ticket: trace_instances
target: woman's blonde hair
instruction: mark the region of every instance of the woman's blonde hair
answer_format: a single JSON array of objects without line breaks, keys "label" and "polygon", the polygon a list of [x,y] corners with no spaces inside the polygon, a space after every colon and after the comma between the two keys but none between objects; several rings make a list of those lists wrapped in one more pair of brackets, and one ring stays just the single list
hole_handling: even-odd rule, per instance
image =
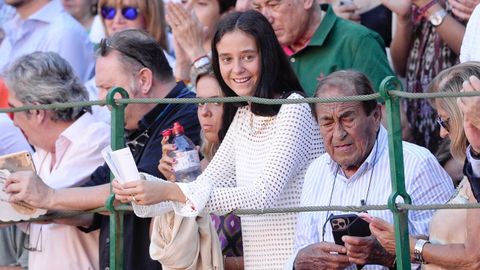
[{"label": "woman's blonde hair", "polygon": [[[460,92],[464,81],[469,79],[472,76],[480,77],[480,62],[467,62],[460,64],[444,70],[437,75],[428,86],[428,92]],[[455,159],[461,162],[465,160],[466,155],[467,139],[464,131],[463,122],[463,116],[458,106],[455,98],[437,98],[437,104],[449,114],[449,136],[451,141],[450,146],[450,152]],[[435,103],[431,101],[431,102],[435,109]]]},{"label": "woman's blonde hair", "polygon": [[[159,44],[164,50],[168,51],[167,37],[166,32],[166,26],[164,6],[163,0],[136,0],[141,14],[145,19],[145,29]],[[99,11],[104,4],[112,3],[112,0],[99,0],[98,5]],[[123,0],[113,0],[116,4],[113,6],[123,5]],[[104,23],[103,19],[102,17],[102,22]]]}]

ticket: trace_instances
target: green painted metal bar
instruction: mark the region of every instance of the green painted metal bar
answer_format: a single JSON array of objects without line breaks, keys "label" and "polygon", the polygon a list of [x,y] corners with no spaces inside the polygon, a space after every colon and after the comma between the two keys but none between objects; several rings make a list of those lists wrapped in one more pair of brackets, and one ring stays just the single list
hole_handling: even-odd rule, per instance
[{"label": "green painted metal bar", "polygon": [[396,247],[397,269],[406,270],[411,270],[410,256],[409,251],[408,222],[408,211],[399,211],[396,207],[395,203],[398,197],[403,198],[403,202],[407,204],[411,204],[411,199],[405,188],[402,139],[402,134],[400,114],[400,101],[398,97],[393,97],[388,94],[388,90],[402,90],[401,82],[395,76],[391,76],[384,79],[380,87],[380,93],[385,101],[387,116],[390,165],[392,185],[392,193],[388,200],[388,205],[393,214],[394,220]]},{"label": "green painted metal bar", "polygon": [[[115,211],[114,206],[114,196],[112,193],[106,201],[106,207],[110,212],[110,229],[109,234],[110,244],[109,242],[110,250],[110,269],[115,270],[123,270],[123,217],[124,213],[122,212]],[[111,146],[112,150],[116,150],[125,147],[124,134],[124,113],[126,104],[117,104],[115,101],[115,96],[125,98],[129,97],[127,92],[122,88],[112,88],[109,92],[106,98],[106,102],[111,109]],[[113,174],[110,172],[110,179],[113,180]]]}]

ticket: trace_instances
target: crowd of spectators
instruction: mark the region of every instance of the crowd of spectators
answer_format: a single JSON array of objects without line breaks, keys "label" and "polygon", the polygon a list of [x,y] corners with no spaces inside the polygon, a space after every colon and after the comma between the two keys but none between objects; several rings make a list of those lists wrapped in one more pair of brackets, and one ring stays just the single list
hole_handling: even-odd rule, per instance
[{"label": "crowd of spectators", "polygon": [[[23,111],[0,115],[0,156],[26,150],[31,154],[36,171],[13,172],[3,183],[8,199],[0,203],[23,203],[50,211],[82,211],[102,207],[112,191],[118,203],[132,204],[134,211],[123,214],[123,269],[396,269],[396,251],[392,212],[373,210],[358,216],[369,223],[371,236],[343,236],[341,244],[334,238],[330,223],[333,216],[348,213],[340,211],[301,212],[236,216],[233,210],[313,206],[357,206],[386,204],[392,192],[388,137],[385,121],[385,105],[376,100],[367,101],[268,105],[250,102],[183,104],[127,104],[124,118],[125,140],[140,173],[140,179],[125,183],[110,179],[110,172],[101,155],[110,142],[110,112],[107,106]],[[179,2],[162,0],[0,0],[0,108],[106,99],[107,92],[115,86],[125,89],[130,98],[254,97],[292,101],[309,97],[333,98],[377,93],[384,77],[395,76],[402,81],[404,92],[480,92],[480,39],[480,0],[183,0]],[[473,203],[480,200],[480,97],[425,99],[402,99],[401,109],[405,186],[413,204]],[[88,213],[65,219],[0,225],[0,270],[41,269],[110,269],[110,219],[108,213]],[[408,224],[412,266],[424,269],[478,269],[480,265],[480,211],[476,209],[408,211]],[[191,183],[177,183],[173,168],[178,161],[169,154],[176,148],[161,134],[179,121],[188,137],[200,148],[202,173]]]}]

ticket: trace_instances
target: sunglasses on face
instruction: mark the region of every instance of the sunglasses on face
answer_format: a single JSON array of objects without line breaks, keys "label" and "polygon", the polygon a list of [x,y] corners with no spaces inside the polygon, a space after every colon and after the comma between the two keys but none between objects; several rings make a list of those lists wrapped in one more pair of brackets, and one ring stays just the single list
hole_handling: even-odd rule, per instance
[{"label": "sunglasses on face", "polygon": [[437,124],[438,124],[447,131],[449,132],[449,120],[451,119],[442,120],[438,115],[436,119]]},{"label": "sunglasses on face", "polygon": [[[121,13],[124,18],[128,20],[136,20],[140,12],[138,8],[130,6],[126,6],[120,9]],[[105,5],[101,7],[101,14],[104,19],[109,20],[113,20],[115,17],[118,9],[112,6]]]}]

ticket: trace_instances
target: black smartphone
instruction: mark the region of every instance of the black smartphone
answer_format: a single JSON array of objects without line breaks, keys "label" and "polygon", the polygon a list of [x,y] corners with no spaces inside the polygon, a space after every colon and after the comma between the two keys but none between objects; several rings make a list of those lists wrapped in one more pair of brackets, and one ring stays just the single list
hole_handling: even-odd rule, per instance
[{"label": "black smartphone", "polygon": [[370,236],[371,234],[369,227],[369,223],[364,220],[355,214],[344,214],[340,215],[334,215],[329,219],[332,230],[332,233],[336,244],[341,245],[345,244],[341,239],[343,235],[356,236],[361,237]]}]

